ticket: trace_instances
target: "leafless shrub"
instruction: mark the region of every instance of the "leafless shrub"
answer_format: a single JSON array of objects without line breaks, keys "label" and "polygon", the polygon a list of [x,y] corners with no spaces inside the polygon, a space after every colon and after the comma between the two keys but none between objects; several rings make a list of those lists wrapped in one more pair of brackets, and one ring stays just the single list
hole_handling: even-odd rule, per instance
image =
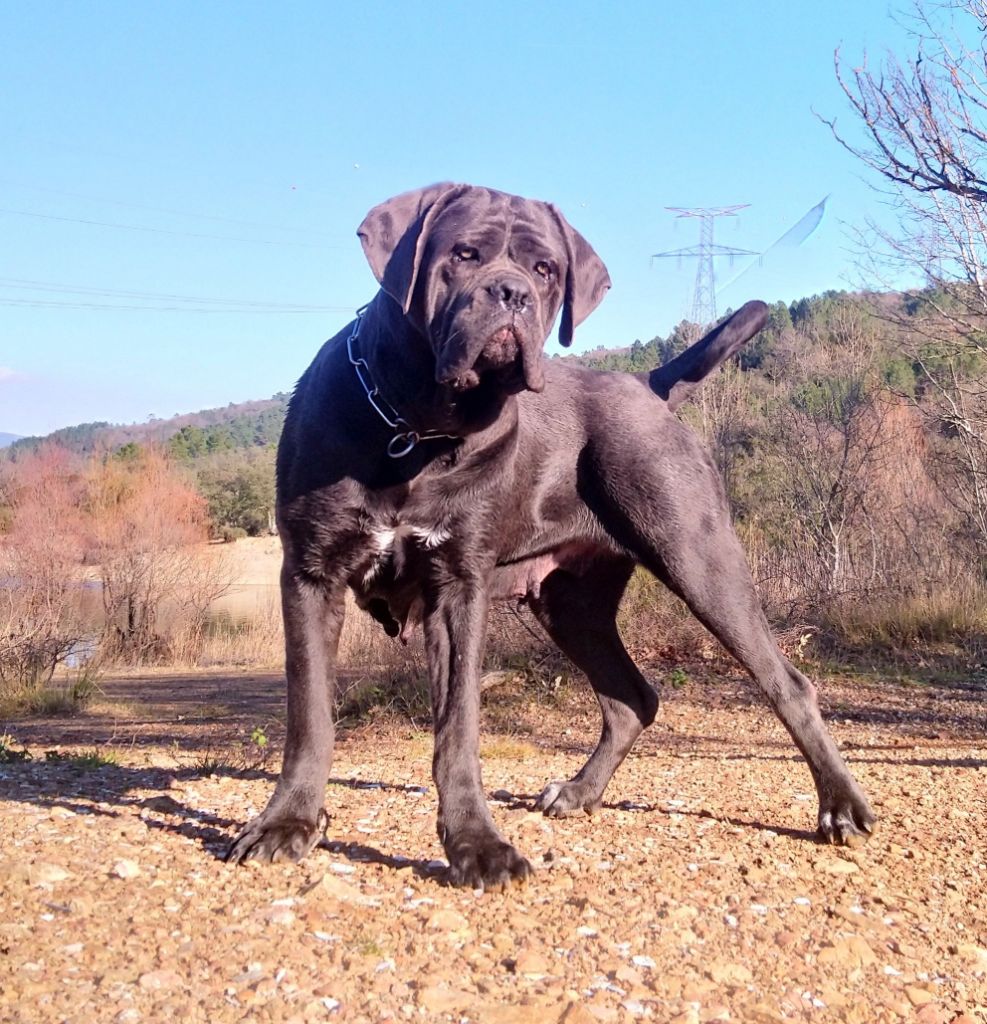
[{"label": "leafless shrub", "polygon": [[[92,467],[88,484],[87,513],[91,558],[98,564],[106,623],[106,648],[112,657],[132,663],[186,656],[202,643],[209,606],[230,587],[229,573],[219,560],[202,558],[201,546],[208,534],[205,504],[159,452],[145,450],[137,459],[105,459]],[[166,609],[172,616],[181,649],[175,652],[160,620]]]},{"label": "leafless shrub", "polygon": [[[5,464],[0,484],[4,503],[10,511],[10,528],[0,542],[0,701],[12,709],[43,710],[56,671],[76,653],[87,635],[79,614],[77,572],[81,554],[81,521],[79,506],[84,484],[77,465],[63,450],[45,447],[34,458],[15,464]],[[69,705],[82,703],[92,690],[87,683],[67,692],[75,697],[58,702]]]}]

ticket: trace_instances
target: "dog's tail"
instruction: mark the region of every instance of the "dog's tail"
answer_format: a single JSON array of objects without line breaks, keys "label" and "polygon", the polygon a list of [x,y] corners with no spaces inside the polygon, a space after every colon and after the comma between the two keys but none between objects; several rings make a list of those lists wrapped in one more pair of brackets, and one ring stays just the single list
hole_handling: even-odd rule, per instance
[{"label": "dog's tail", "polygon": [[673,411],[694,393],[703,380],[763,328],[768,318],[768,306],[762,301],[750,301],[729,318],[672,360],[650,373],[649,382],[651,389],[667,402],[669,409]]}]

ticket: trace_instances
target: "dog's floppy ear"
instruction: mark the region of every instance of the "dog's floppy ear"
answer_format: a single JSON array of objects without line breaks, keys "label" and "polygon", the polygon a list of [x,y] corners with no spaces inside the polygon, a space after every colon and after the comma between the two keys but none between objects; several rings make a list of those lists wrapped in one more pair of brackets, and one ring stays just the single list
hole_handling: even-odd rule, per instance
[{"label": "dog's floppy ear", "polygon": [[566,347],[571,345],[574,330],[600,303],[612,284],[605,265],[590,245],[566,220],[559,210],[552,204],[547,204],[562,234],[566,246],[567,265],[562,314],[559,330],[559,342]]},{"label": "dog's floppy ear", "polygon": [[409,310],[429,229],[435,217],[449,202],[463,194],[470,187],[446,182],[401,194],[374,207],[363,220],[357,233],[372,271],[384,291],[398,302],[406,314]]}]

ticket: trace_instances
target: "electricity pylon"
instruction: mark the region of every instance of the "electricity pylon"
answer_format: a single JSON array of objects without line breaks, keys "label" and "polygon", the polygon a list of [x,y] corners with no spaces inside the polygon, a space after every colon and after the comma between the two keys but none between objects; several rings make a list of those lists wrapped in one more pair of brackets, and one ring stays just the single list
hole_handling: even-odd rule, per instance
[{"label": "electricity pylon", "polygon": [[717,316],[714,259],[725,255],[732,259],[738,256],[756,256],[760,254],[749,250],[718,245],[713,242],[715,218],[727,216],[736,216],[737,211],[747,208],[749,204],[736,205],[711,208],[689,208],[665,207],[680,218],[691,218],[700,220],[700,240],[698,245],[654,254],[652,258],[698,258],[698,263],[692,307],[691,319],[694,324],[704,326],[715,321]]}]

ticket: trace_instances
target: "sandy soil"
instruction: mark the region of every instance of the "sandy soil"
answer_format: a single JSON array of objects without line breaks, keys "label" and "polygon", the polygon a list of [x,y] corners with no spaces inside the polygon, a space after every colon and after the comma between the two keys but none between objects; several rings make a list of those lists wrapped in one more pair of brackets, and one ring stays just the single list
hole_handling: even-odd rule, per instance
[{"label": "sandy soil", "polygon": [[[596,740],[596,709],[581,690],[535,704],[531,695],[502,689],[485,694],[484,771],[496,821],[539,869],[526,887],[503,895],[466,892],[443,886],[426,731],[393,716],[371,720],[343,733],[326,801],[332,817],[327,843],[302,864],[231,869],[218,858],[242,821],[262,808],[275,781],[281,734],[282,684],[276,675],[135,676],[107,684],[105,699],[81,719],[1,722],[8,749],[26,743],[34,759],[0,766],[0,1020],[19,1022],[434,1021],[509,1022],[747,1021],[987,1022],[987,692],[973,686],[902,687],[880,682],[828,681],[821,690],[833,731],[882,820],[869,845],[853,852],[819,845],[811,837],[816,804],[807,769],[745,681],[724,675],[667,692],[661,716],[618,773],[599,815],[553,822],[529,810],[544,781],[572,774]],[[95,748],[106,762],[65,758]],[[270,741],[262,747],[248,737],[259,726]]]}]

